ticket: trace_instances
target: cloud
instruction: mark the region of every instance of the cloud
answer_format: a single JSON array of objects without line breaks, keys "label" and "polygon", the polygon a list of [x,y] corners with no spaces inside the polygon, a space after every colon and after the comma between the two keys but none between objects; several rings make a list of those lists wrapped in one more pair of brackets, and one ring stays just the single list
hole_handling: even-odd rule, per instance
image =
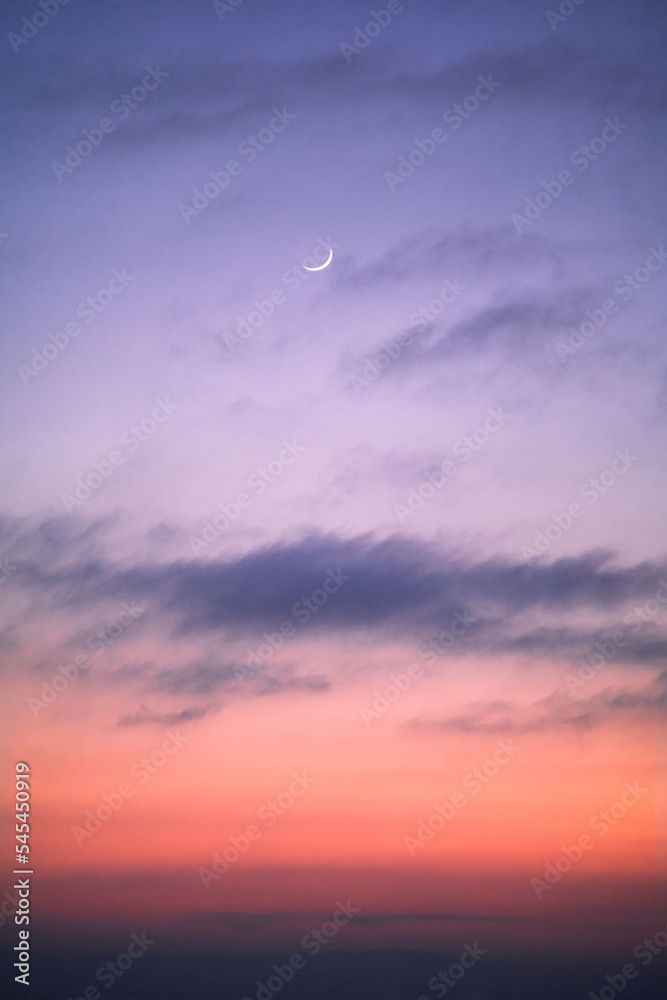
[{"label": "cloud", "polygon": [[[198,923],[208,923],[219,924],[235,930],[246,930],[267,929],[284,926],[285,921],[301,920],[305,921],[319,921],[331,919],[331,912],[301,912],[261,913],[210,911],[193,914],[193,919]],[[355,923],[373,926],[381,926],[391,924],[445,922],[470,922],[521,923],[534,918],[530,917],[508,916],[485,914],[436,913],[361,913],[354,916]]]},{"label": "cloud", "polygon": [[[532,368],[556,377],[565,373],[561,364],[554,373],[555,343],[568,325],[579,321],[585,309],[594,307],[601,299],[588,288],[570,288],[555,292],[527,291],[510,299],[505,291],[492,292],[491,300],[464,318],[454,321],[445,314],[437,320],[420,319],[422,329],[406,328],[402,331],[412,333],[412,341],[386,369],[389,379],[417,369],[440,376],[444,372],[457,381],[459,370],[451,364],[462,358],[469,365],[473,359],[487,366],[491,363],[500,376],[503,364],[520,362],[524,375],[529,358]],[[396,337],[396,333],[354,358],[345,357],[337,373],[348,379],[363,372],[362,365],[366,359],[375,357]],[[552,349],[553,359],[544,359],[545,343]],[[428,300],[422,304],[428,307]]]},{"label": "cloud", "polygon": [[[497,629],[502,621],[505,639],[513,639],[510,626],[518,624],[521,616],[587,609],[609,617],[629,601],[655,594],[659,578],[667,573],[666,561],[616,566],[611,553],[599,551],[557,561],[526,563],[499,557],[477,560],[449,547],[396,535],[380,540],[370,534],[350,538],[313,533],[294,540],[279,541],[226,560],[123,564],[111,561],[97,552],[88,558],[85,532],[69,552],[70,560],[64,564],[62,546],[55,543],[51,560],[42,549],[40,565],[27,559],[4,584],[37,595],[54,610],[68,609],[75,613],[103,602],[136,599],[150,604],[153,618],[171,621],[175,637],[223,633],[231,638],[254,637],[261,643],[263,630],[273,631],[284,622],[313,633],[366,629],[388,636],[422,638],[426,631],[445,627],[455,610],[469,609],[486,629]],[[161,681],[167,685],[216,685],[229,676],[230,667],[199,665],[184,673],[166,674]],[[539,647],[539,634],[522,626],[523,644]],[[339,580],[322,602],[324,581]],[[53,522],[50,533],[57,538],[58,530]]]},{"label": "cloud", "polygon": [[472,271],[478,273],[492,266],[505,267],[509,262],[532,267],[538,262],[548,265],[553,276],[564,271],[567,246],[561,243],[557,249],[549,237],[537,232],[525,232],[519,241],[512,226],[502,225],[475,231],[468,227],[445,233],[434,228],[423,230],[396,243],[371,262],[358,265],[350,258],[343,258],[332,280],[335,287],[344,290],[370,290],[379,287],[389,287],[417,276],[451,277]]},{"label": "cloud", "polygon": [[[330,690],[330,681],[322,674],[295,674],[293,665],[268,666],[240,683],[236,673],[237,662],[228,662],[219,664],[207,659],[199,659],[184,666],[156,669],[154,664],[130,665],[99,676],[103,682],[131,683],[138,679],[143,680],[142,694],[161,700],[161,708],[151,707],[143,702],[136,711],[122,715],[116,724],[123,728],[147,725],[173,726],[216,714],[234,697],[257,698],[280,695],[289,692],[301,691],[316,694]],[[196,699],[196,703],[178,709],[164,708],[164,698],[182,700]]]},{"label": "cloud", "polygon": [[235,673],[235,663],[229,663],[218,665],[212,664],[205,661],[198,661],[184,667],[164,669],[159,671],[152,680],[151,686],[154,690],[173,695],[187,694],[192,695],[207,695],[222,689],[238,685]]},{"label": "cloud", "polygon": [[262,672],[250,686],[258,696],[271,695],[289,691],[299,691],[320,692],[330,690],[331,682],[322,674],[310,674],[303,676],[293,676],[284,677],[266,674]]},{"label": "cloud", "polygon": [[587,698],[574,698],[563,692],[554,692],[528,705],[508,700],[497,700],[471,705],[467,713],[440,719],[423,715],[408,722],[406,728],[418,731],[441,732],[455,732],[480,735],[519,735],[563,729],[579,732],[587,731],[621,715],[639,718],[654,716],[656,711],[663,713],[667,710],[667,671],[638,691],[610,687]]},{"label": "cloud", "polygon": [[151,724],[168,727],[202,718],[215,710],[214,705],[200,706],[192,706],[182,710],[174,712],[160,713],[149,710],[147,706],[142,704],[135,713],[123,715],[118,721],[117,725],[122,728],[136,727],[142,725]]},{"label": "cloud", "polygon": [[[302,673],[283,657],[300,640],[362,633],[373,643],[404,641],[432,652],[429,671],[446,671],[451,658],[475,653],[491,658],[508,655],[571,664],[619,630],[618,620],[630,601],[653,599],[667,571],[664,561],[620,566],[607,551],[552,562],[517,563],[505,558],[476,559],[459,550],[397,535],[381,540],[370,534],[349,538],[316,534],[263,546],[233,558],[124,565],[110,560],[101,551],[100,527],[95,534],[95,558],[86,558],[91,542],[86,530],[73,537],[69,525],[62,532],[71,544],[67,563],[56,522],[48,525],[49,547],[35,543],[45,560],[39,566],[28,560],[4,585],[25,590],[54,614],[87,612],[103,602],[137,599],[153,608],[148,626],[162,645],[166,638],[228,645],[227,655],[209,652],[185,662],[168,665],[137,661],[91,675],[91,682],[135,689],[139,707],[118,718],[119,727],[180,724],[217,713],[232,699],[273,697],[296,691],[318,696],[330,690],[334,680],[323,673]],[[558,728],[585,730],[618,713],[637,715],[665,704],[665,689],[657,681],[640,692],[612,688],[581,703],[557,692],[527,707],[505,702],[475,705],[455,718],[415,720],[415,727],[487,733],[522,733]],[[619,664],[659,666],[664,662],[667,638],[658,613],[638,629],[626,629],[628,643],[614,648],[612,660]],[[287,621],[295,633],[277,648],[283,652],[256,660],[258,669],[240,685],[236,669]],[[472,623],[454,643],[437,646],[438,637],[462,611]],[[553,624],[553,616],[574,615],[577,625]],[[305,623],[294,611],[310,607]],[[328,596],[322,583],[338,580]],[[596,623],[581,625],[582,611]]]},{"label": "cloud", "polygon": [[463,98],[476,82],[477,75],[491,73],[501,84],[498,94],[504,102],[513,101],[571,107],[579,103],[602,114],[624,107],[633,109],[639,114],[663,114],[667,107],[667,102],[660,42],[646,43],[627,53],[605,50],[603,42],[592,49],[587,38],[583,43],[551,37],[517,46],[476,51],[453,63],[449,61],[430,74],[398,72],[385,85],[397,95],[435,102],[444,109],[453,101]]},{"label": "cloud", "polygon": [[[599,652],[597,643],[610,643],[611,634],[617,630],[612,627],[593,629],[542,626],[510,636],[502,635],[499,629],[488,626],[484,635],[477,635],[476,648],[491,653],[517,653],[524,656],[535,656],[574,661],[583,655],[590,656]],[[622,647],[612,643],[611,661],[618,663],[661,666],[667,658],[667,636],[654,634],[638,636],[622,624],[618,627],[625,637],[625,643]],[[656,621],[647,624],[647,631],[655,632],[659,627]]]},{"label": "cloud", "polygon": [[[118,726],[175,725],[218,713],[233,700],[275,697],[300,692],[316,697],[327,694],[336,680],[325,672],[310,672],[300,664],[299,640],[314,642],[355,635],[375,644],[401,642],[431,653],[428,668],[434,674],[448,671],[451,659],[476,654],[489,659],[517,655],[528,665],[553,661],[565,669],[621,629],[629,641],[615,648],[610,661],[629,668],[662,666],[667,648],[667,633],[658,612],[635,629],[620,624],[630,607],[655,596],[667,569],[664,561],[622,566],[606,551],[552,562],[517,563],[507,558],[477,559],[459,549],[395,535],[381,540],[371,533],[347,539],[333,534],[311,534],[266,545],[231,558],[156,563],[143,557],[121,563],[104,552],[105,524],[73,527],[73,521],[54,519],[30,531],[23,521],[15,526],[26,545],[20,566],[3,584],[12,594],[25,595],[39,613],[61,621],[95,611],[99,605],[135,599],[152,607],[140,639],[173,649],[183,640],[201,645],[201,654],[179,661],[158,653],[151,662],[136,658],[101,666],[89,675],[89,688],[126,690],[133,701],[118,719]],[[636,714],[664,706],[664,690],[657,682],[639,693],[621,688],[578,702],[557,693],[526,708],[504,703],[476,705],[455,718],[420,720],[414,724],[466,732],[527,732],[559,727],[583,731],[618,713]],[[288,621],[294,632],[270,657],[255,658],[257,669],[240,684],[235,671]],[[438,643],[438,637],[462,611],[472,622],[455,641]],[[332,594],[325,594],[323,582],[339,579]],[[12,530],[4,523],[4,538],[13,545]],[[309,608],[306,622],[294,612]]]},{"label": "cloud", "polygon": [[429,922],[446,922],[455,921],[513,923],[523,922],[531,918],[525,917],[492,915],[488,914],[436,913],[407,913],[389,914],[371,913],[369,914],[361,914],[357,919],[358,923],[374,925],[380,925],[392,923]]},{"label": "cloud", "polygon": [[[358,263],[351,257],[341,259],[333,285],[340,294],[384,291],[402,283],[426,282],[430,290],[415,291],[413,312],[380,336],[374,344],[344,348],[333,376],[334,383],[349,389],[349,377],[360,374],[365,361],[376,356],[401,334],[409,334],[412,338],[383,374],[383,379],[392,380],[413,371],[447,373],[457,381],[461,374],[450,366],[460,358],[469,366],[473,361],[492,366],[499,376],[506,361],[520,364],[524,373],[527,361],[546,378],[559,380],[570,374],[555,353],[555,345],[571,324],[578,326],[587,309],[597,309],[609,291],[609,275],[602,266],[597,276],[590,271],[591,248],[573,240],[555,241],[539,231],[522,233],[520,239],[510,224],[474,231],[468,227],[445,233],[432,228],[400,241],[370,262]],[[459,295],[453,300],[445,281],[455,282]],[[516,287],[515,269],[521,268],[522,286]],[[437,301],[442,291],[447,305]]]},{"label": "cloud", "polygon": [[[434,117],[472,91],[480,74],[492,74],[501,84],[498,99],[503,109],[510,103],[571,105],[580,103],[603,114],[623,106],[643,115],[663,114],[667,105],[659,40],[626,53],[606,51],[600,44],[592,51],[589,45],[550,36],[513,47],[501,46],[464,52],[458,59],[444,58],[438,67],[430,71],[396,69],[395,51],[383,39],[349,64],[341,57],[338,38],[332,37],[330,48],[304,58],[280,61],[261,44],[261,25],[254,56],[243,58],[220,58],[218,39],[224,30],[213,14],[204,31],[208,39],[193,52],[163,45],[159,68],[170,74],[156,95],[143,107],[141,123],[128,121],[133,143],[199,137],[217,137],[226,126],[243,127],[257,113],[267,111],[278,101],[318,102],[336,93],[339,103],[365,114],[365,106],[390,95],[406,119],[430,106]],[[141,82],[147,64],[156,62],[137,52],[131,56],[117,46],[113,57],[101,63],[90,56],[58,50],[44,51],[38,72],[16,64],[0,80],[13,93],[15,112],[8,125],[15,128],[27,106],[36,115],[52,121],[54,113],[71,112],[85,125],[107,113],[111,102]]]}]

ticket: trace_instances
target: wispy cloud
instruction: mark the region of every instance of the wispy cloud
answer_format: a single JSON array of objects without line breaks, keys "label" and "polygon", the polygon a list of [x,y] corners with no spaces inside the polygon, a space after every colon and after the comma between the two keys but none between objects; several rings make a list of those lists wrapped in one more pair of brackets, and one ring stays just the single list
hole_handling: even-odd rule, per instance
[{"label": "wispy cloud", "polygon": [[588,731],[618,717],[651,718],[657,712],[664,713],[667,709],[667,672],[639,690],[631,691],[627,689],[610,687],[588,698],[574,700],[563,692],[554,692],[529,704],[508,700],[497,700],[471,705],[467,713],[443,718],[422,715],[405,724],[409,730],[435,732],[454,732],[482,735],[517,735],[567,729],[577,732]]}]

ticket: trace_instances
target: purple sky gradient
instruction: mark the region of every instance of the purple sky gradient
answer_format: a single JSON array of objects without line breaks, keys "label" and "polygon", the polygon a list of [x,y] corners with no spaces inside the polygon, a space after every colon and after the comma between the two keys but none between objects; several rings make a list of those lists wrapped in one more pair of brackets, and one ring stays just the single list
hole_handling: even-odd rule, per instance
[{"label": "purple sky gradient", "polygon": [[[367,45],[347,58],[342,48],[370,16],[366,3],[246,0],[221,20],[210,2],[82,4],[72,0],[15,53],[8,37],[34,7],[5,4],[0,12],[2,121],[0,231],[3,445],[0,455],[0,565],[8,610],[0,641],[13,663],[22,699],[132,599],[147,610],[44,724],[87,727],[97,711],[110,741],[181,717],[192,733],[212,738],[209,718],[237,704],[280,696],[289,721],[309,699],[325,713],[347,696],[352,714],[390,669],[467,608],[479,622],[428,680],[452,685],[452,703],[417,704],[396,716],[396,745],[416,732],[488,733],[491,718],[506,732],[575,732],[664,711],[667,626],[657,612],[602,682],[587,689],[581,719],[574,719],[562,674],[667,580],[664,515],[667,406],[665,144],[667,18],[660,3],[587,1],[551,30],[545,3],[408,2]],[[351,577],[263,676],[238,689],[234,666],[339,566]],[[231,160],[238,164],[226,187],[194,216],[182,209]],[[105,118],[114,125],[70,173],[55,165]],[[113,109],[157,67],[165,77],[127,114]],[[455,108],[478,89],[480,79],[493,81],[486,99],[457,119]],[[301,266],[317,248],[333,247],[333,262],[317,273]],[[76,487],[98,464],[105,476],[75,503]],[[267,143],[253,157],[244,143],[258,134]],[[102,292],[94,320],[80,304]],[[256,327],[243,343],[236,334],[250,316]],[[43,371],[27,368],[49,343]]]}]

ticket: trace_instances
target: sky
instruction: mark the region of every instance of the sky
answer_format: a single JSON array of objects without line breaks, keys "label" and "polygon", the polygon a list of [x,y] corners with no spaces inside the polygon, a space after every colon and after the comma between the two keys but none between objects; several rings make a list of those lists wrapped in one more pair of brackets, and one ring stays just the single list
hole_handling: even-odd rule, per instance
[{"label": "sky", "polygon": [[[0,270],[2,302],[0,577],[7,803],[2,812],[11,825],[15,762],[30,765],[35,932],[49,948],[119,951],[131,932],[147,932],[162,954],[307,954],[306,933],[325,924],[323,951],[460,951],[475,939],[495,957],[599,956],[604,971],[664,927],[667,553],[664,538],[666,383],[665,10],[646,0],[547,1],[422,0],[102,2],[46,0],[2,6]],[[81,964],[67,987],[75,997],[93,977]],[[1,933],[16,936],[10,902]],[[255,997],[251,980],[229,995]],[[5,837],[5,873],[16,863]]]}]

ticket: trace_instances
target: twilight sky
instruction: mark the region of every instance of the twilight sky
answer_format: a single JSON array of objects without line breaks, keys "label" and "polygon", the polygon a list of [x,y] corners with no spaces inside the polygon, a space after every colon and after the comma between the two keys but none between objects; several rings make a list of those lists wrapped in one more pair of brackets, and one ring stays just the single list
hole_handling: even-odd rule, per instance
[{"label": "twilight sky", "polygon": [[[664,540],[666,385],[665,10],[657,2],[589,0],[556,17],[545,2],[317,2],[274,0],[96,3],[71,0],[36,30],[21,25],[37,4],[3,5],[0,249],[3,427],[0,556],[4,682],[13,686],[12,759],[31,762],[43,933],[60,942],[151,927],[163,947],[295,951],[301,937],[349,897],[362,913],[331,947],[459,948],[473,936],[497,949],[630,947],[659,926],[650,901],[665,868],[663,719],[667,700],[667,552]],[[531,881],[588,832],[594,844],[559,882],[538,893]],[[252,825],[260,833],[218,877],[208,879],[216,852],[230,859]],[[85,819],[119,793],[123,803],[91,833]],[[602,812],[621,800],[625,811],[602,833]],[[439,803],[445,824],[418,839]]]}]

